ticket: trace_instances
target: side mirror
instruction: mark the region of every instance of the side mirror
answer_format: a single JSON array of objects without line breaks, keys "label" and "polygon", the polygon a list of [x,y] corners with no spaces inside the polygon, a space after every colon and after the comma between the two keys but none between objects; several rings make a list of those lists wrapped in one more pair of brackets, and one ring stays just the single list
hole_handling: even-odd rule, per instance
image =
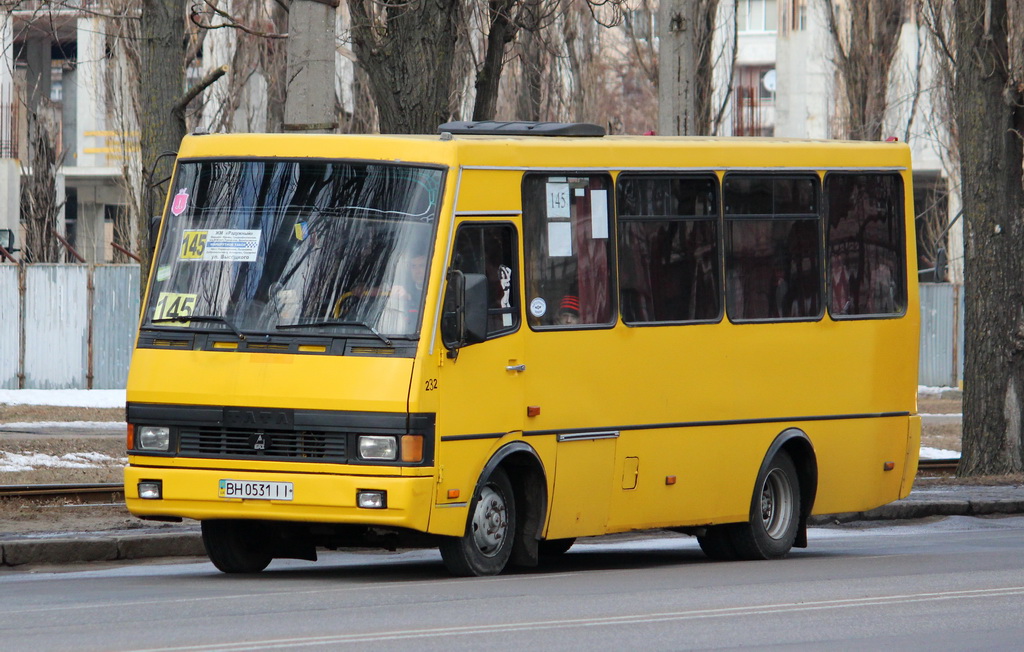
[{"label": "side mirror", "polygon": [[159,215],[150,217],[148,231],[150,258],[154,255],[160,225],[161,217]]},{"label": "side mirror", "polygon": [[467,345],[482,342],[487,338],[487,300],[488,288],[486,275],[480,274],[466,274],[458,270],[451,270],[449,274],[442,312],[441,331],[442,343],[449,352],[449,357],[455,358],[460,348]]}]

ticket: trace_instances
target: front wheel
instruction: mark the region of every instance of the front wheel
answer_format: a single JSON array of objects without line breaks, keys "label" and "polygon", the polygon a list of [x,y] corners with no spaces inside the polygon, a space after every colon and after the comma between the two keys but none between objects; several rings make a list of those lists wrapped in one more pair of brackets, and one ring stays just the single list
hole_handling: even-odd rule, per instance
[{"label": "front wheel", "polygon": [[504,569],[511,555],[516,521],[516,513],[512,485],[506,473],[497,467],[478,489],[471,504],[465,534],[460,537],[448,537],[440,544],[440,551],[446,567],[452,574],[460,576],[479,576],[496,575]]},{"label": "front wheel", "polygon": [[217,569],[225,573],[257,573],[266,568],[274,557],[270,553],[265,529],[258,523],[249,521],[217,520],[205,520],[201,522],[202,540],[208,556]]},{"label": "front wheel", "polygon": [[799,526],[801,512],[799,478],[791,458],[786,452],[780,451],[759,473],[751,503],[750,522],[733,526],[729,533],[738,558],[752,560],[783,558],[788,554],[794,544]]}]

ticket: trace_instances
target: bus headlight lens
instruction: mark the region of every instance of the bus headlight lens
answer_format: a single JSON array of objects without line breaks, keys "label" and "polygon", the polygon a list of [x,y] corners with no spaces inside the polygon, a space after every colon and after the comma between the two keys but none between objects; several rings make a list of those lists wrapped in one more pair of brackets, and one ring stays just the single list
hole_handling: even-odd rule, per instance
[{"label": "bus headlight lens", "polygon": [[358,449],[360,458],[367,460],[395,460],[397,457],[398,446],[396,436],[381,436],[361,435],[358,439]]},{"label": "bus headlight lens", "polygon": [[160,451],[165,452],[169,450],[170,442],[170,431],[168,427],[141,426],[136,430],[136,444],[140,450]]}]

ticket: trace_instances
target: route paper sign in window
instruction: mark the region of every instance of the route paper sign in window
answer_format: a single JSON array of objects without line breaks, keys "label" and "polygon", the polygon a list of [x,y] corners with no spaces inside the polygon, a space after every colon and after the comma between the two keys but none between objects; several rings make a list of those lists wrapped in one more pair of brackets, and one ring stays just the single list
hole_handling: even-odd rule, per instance
[{"label": "route paper sign in window", "polygon": [[260,230],[214,229],[216,230],[188,230],[183,233],[179,259],[186,260],[229,261],[251,262],[256,260],[261,234]]}]

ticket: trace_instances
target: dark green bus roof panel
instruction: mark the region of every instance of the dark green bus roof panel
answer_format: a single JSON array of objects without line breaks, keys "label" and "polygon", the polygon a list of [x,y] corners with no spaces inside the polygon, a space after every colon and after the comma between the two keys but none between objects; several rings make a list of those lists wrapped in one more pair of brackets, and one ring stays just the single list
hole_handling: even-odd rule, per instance
[{"label": "dark green bus roof panel", "polygon": [[456,121],[442,124],[438,128],[439,133],[449,133],[454,135],[531,136],[601,137],[605,135],[605,129],[598,125],[586,123],[541,122],[521,121]]}]

